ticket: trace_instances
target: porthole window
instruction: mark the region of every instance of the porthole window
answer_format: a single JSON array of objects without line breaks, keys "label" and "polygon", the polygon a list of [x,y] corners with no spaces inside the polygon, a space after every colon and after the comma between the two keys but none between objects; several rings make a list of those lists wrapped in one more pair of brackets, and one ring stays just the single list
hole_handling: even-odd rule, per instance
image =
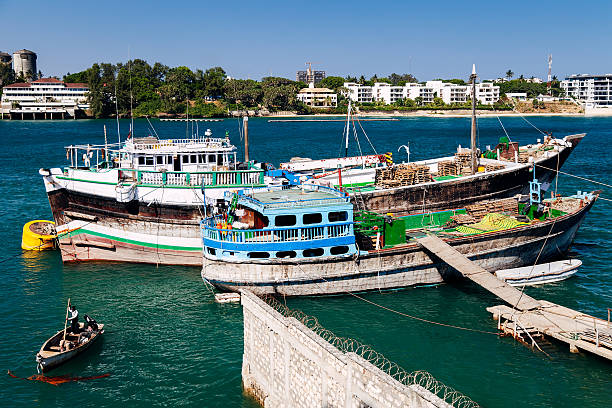
[{"label": "porthole window", "polygon": [[267,252],[249,252],[248,255],[249,258],[254,258],[258,259],[269,258],[270,254]]},{"label": "porthole window", "polygon": [[312,213],[310,214],[304,214],[303,217],[303,224],[305,225],[321,223],[322,221],[322,214],[320,213]]},{"label": "porthole window", "polygon": [[307,249],[303,251],[303,256],[306,257],[316,257],[321,256],[324,254],[324,250],[321,248],[314,248],[310,249]]},{"label": "porthole window", "polygon": [[213,248],[207,247],[207,252],[212,255],[215,255],[216,253],[215,249]]},{"label": "porthole window", "polygon": [[340,212],[329,212],[328,217],[330,222],[340,222],[347,221],[348,219],[348,214],[345,210]]},{"label": "porthole window", "polygon": [[283,227],[292,226],[296,225],[296,216],[294,215],[283,215],[279,216],[275,216],[275,226],[279,227]]},{"label": "porthole window", "polygon": [[334,246],[336,247],[332,247],[330,250],[331,255],[337,255],[344,254],[348,253],[349,249],[349,247],[347,246]]},{"label": "porthole window", "polygon": [[295,251],[280,251],[276,253],[276,257],[279,258],[295,258],[297,255]]}]

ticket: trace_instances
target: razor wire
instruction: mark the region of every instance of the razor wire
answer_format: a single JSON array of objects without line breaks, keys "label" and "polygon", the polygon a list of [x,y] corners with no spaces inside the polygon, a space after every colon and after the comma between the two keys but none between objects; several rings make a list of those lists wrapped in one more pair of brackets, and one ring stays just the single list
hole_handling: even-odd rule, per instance
[{"label": "razor wire", "polygon": [[308,315],[300,310],[292,310],[273,296],[265,296],[261,298],[276,311],[285,317],[295,319],[336,348],[345,353],[355,353],[405,386],[417,385],[427,390],[451,405],[458,408],[479,408],[480,405],[465,395],[441,382],[428,372],[421,370],[408,372],[396,363],[389,360],[382,353],[378,352],[371,347],[351,338],[337,336],[331,331],[322,326],[316,317]]}]

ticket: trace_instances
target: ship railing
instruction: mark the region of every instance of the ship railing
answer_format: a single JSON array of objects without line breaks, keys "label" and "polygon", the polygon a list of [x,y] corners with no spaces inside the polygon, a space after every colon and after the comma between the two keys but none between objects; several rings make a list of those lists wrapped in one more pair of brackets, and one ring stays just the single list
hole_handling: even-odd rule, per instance
[{"label": "ship railing", "polygon": [[223,228],[219,228],[216,224],[221,222],[221,218],[211,217],[201,222],[202,234],[204,238],[212,241],[250,244],[255,243],[273,243],[313,241],[331,238],[336,238],[350,236],[353,234],[353,222],[344,222],[331,225],[327,224],[308,227],[289,227],[261,229],[250,229],[244,230]]},{"label": "ship railing", "polygon": [[193,187],[202,186],[206,187],[211,186],[230,186],[239,187],[260,186],[264,184],[264,171],[259,169],[198,172],[179,172],[165,171],[120,169],[125,172],[135,172],[137,181],[139,185],[165,186],[180,186]]},{"label": "ship railing", "polygon": [[200,137],[196,138],[170,139],[161,139],[156,142],[132,142],[133,148],[139,150],[153,150],[168,146],[192,145],[197,144],[204,144],[212,148],[233,147],[228,139],[224,138]]},{"label": "ship railing", "polygon": [[[265,209],[294,207],[317,206],[322,206],[339,203],[347,203],[350,199],[347,193],[329,187],[313,184],[302,184],[298,187],[282,185],[278,186],[270,186],[248,189],[238,192],[239,200],[256,209],[261,211]],[[310,191],[317,191],[329,193],[335,197],[327,198],[307,199],[299,200],[289,200],[271,203],[263,203],[252,196],[253,193],[261,192],[289,190],[287,189],[300,189]],[[226,199],[230,198],[233,193],[229,192],[226,195]]]}]

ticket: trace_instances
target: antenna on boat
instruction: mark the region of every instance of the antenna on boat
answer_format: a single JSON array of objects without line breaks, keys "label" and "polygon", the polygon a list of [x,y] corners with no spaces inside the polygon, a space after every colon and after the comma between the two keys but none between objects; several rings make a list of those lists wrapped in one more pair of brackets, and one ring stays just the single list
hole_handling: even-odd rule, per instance
[{"label": "antenna on boat", "polygon": [[343,157],[348,157],[348,152],[349,136],[350,124],[351,104],[351,100],[349,97],[349,100],[347,112],[347,123],[346,127],[345,144],[345,156]]},{"label": "antenna on boat", "polygon": [[189,99],[187,99],[186,117],[186,138],[189,139]]},{"label": "antenna on boat", "polygon": [[472,87],[472,109],[471,132],[471,162],[472,174],[476,174],[477,170],[476,140],[476,79],[477,77],[475,68],[475,64],[473,64],[472,75],[471,73],[470,79]]},{"label": "antenna on boat", "polygon": [[130,58],[130,48],[128,45],[128,66],[129,76],[130,98],[130,109],[131,123],[130,132],[132,137],[134,137],[134,133],[133,110],[133,97],[132,86],[131,67],[132,63]]},{"label": "antenna on boat", "polygon": [[117,77],[116,77],[114,82],[115,88],[115,98],[116,116],[117,128],[118,144],[120,144],[120,124],[119,119],[118,104],[117,93],[117,89],[118,71],[117,73]]}]

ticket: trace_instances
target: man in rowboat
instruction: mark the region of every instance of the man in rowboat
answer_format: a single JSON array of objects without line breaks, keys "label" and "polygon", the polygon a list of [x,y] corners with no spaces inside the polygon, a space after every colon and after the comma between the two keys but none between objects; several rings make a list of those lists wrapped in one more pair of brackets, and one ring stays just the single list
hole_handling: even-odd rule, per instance
[{"label": "man in rowboat", "polygon": [[78,311],[74,305],[70,305],[70,317],[66,320],[70,321],[71,326],[70,329],[73,334],[77,334],[79,333],[78,312]]}]

